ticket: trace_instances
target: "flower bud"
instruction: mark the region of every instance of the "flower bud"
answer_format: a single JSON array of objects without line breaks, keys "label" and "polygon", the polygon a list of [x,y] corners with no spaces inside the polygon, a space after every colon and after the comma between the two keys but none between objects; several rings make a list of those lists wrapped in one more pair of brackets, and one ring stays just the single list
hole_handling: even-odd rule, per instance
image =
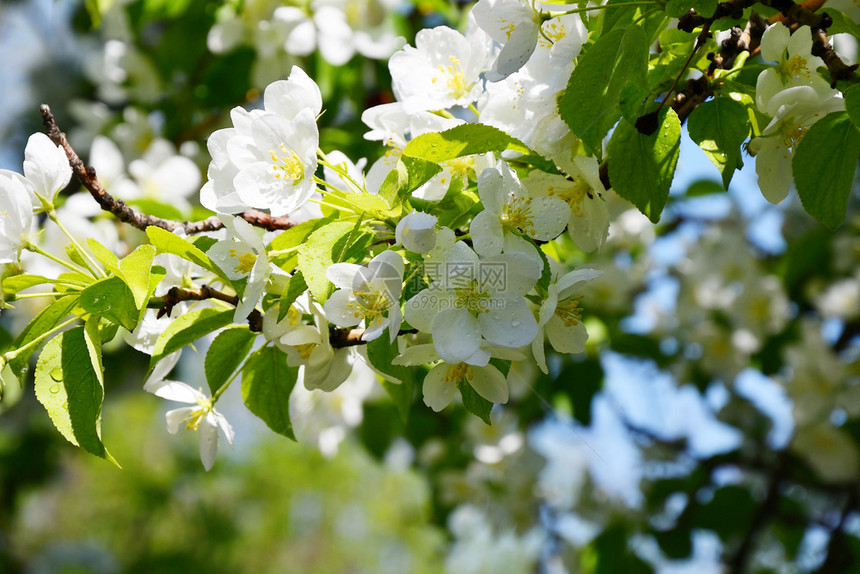
[{"label": "flower bud", "polygon": [[435,247],[436,241],[436,229],[437,217],[421,212],[414,211],[403,218],[397,225],[395,232],[397,243],[402,244],[407,250],[419,253],[427,253]]}]

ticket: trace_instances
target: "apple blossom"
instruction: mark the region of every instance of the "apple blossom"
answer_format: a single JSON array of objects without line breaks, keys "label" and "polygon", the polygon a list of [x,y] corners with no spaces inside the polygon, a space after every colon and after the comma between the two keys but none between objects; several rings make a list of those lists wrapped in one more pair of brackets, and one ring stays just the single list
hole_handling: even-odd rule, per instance
[{"label": "apple blossom", "polygon": [[400,255],[391,251],[384,251],[372,259],[366,267],[349,263],[336,263],[327,269],[326,276],[338,289],[329,297],[324,306],[326,317],[334,324],[343,327],[355,326],[364,321],[366,326],[361,340],[369,341],[379,337],[385,329],[389,328],[389,335],[392,343],[397,336],[402,319],[399,302],[403,280],[404,264]]},{"label": "apple blossom", "polygon": [[174,435],[178,432],[180,425],[184,424],[186,430],[198,430],[200,457],[204,467],[208,471],[213,467],[217,451],[219,430],[224,434],[229,444],[233,445],[234,432],[226,418],[214,408],[214,400],[200,390],[193,388],[185,383],[164,379],[178,362],[181,351],[177,351],[165,358],[156,365],[144,385],[145,390],[165,399],[188,404],[196,405],[169,410],[166,414],[167,431]]}]

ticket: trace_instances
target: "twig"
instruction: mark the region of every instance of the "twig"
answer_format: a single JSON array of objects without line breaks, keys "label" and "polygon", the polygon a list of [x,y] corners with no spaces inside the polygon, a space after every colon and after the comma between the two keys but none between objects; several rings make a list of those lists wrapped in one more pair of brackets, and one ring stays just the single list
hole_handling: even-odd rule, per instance
[{"label": "twig", "polygon": [[[217,217],[211,217],[201,221],[183,222],[164,219],[136,212],[124,202],[111,196],[99,183],[95,170],[92,166],[86,166],[68,142],[64,133],[59,129],[48,105],[42,103],[40,110],[47,135],[57,145],[63,148],[68,158],[70,166],[80,182],[89,192],[102,209],[114,215],[117,219],[134,227],[143,230],[150,226],[155,226],[172,232],[181,228],[187,234],[193,234],[221,229],[223,225]],[[298,224],[287,216],[275,217],[254,209],[237,214],[251,224],[271,231],[288,229]]]},{"label": "twig", "polygon": [[[165,296],[151,298],[148,303],[148,308],[158,309],[157,317],[170,316],[174,307],[179,303],[185,301],[198,301],[210,299],[220,300],[235,306],[239,305],[239,298],[235,295],[229,295],[205,285],[197,289],[189,289],[177,287],[172,287]],[[262,332],[262,314],[255,308],[248,317],[250,330],[256,332]]]}]

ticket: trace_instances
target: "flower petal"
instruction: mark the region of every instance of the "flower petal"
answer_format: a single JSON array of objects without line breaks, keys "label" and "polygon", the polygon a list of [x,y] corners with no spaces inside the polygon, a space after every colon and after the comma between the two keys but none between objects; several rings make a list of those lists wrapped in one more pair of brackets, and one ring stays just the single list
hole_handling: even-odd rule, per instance
[{"label": "flower petal", "polygon": [[452,366],[448,364],[442,363],[432,368],[426,376],[423,385],[423,399],[425,404],[436,412],[438,412],[445,408],[452,401],[456,388],[456,384],[452,381],[447,379],[448,374]]},{"label": "flower petal", "polygon": [[494,404],[503,404],[507,402],[509,397],[507,381],[504,375],[495,367],[491,365],[483,367],[472,367],[467,376],[467,381],[477,393]]},{"label": "flower petal", "polygon": [[459,308],[441,310],[432,321],[432,330],[435,347],[440,357],[447,362],[452,363],[463,362],[471,356],[480,348],[481,338],[478,322],[467,310]]}]

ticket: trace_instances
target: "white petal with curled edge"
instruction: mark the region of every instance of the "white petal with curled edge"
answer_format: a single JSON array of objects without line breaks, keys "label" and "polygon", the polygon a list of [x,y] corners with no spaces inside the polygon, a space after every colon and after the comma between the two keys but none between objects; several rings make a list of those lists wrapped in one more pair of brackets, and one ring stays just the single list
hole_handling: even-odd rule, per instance
[{"label": "white petal with curled edge", "polygon": [[582,266],[569,272],[557,280],[556,285],[558,292],[559,299],[563,300],[568,298],[571,294],[568,290],[580,283],[589,281],[602,275],[603,271],[595,267],[587,266]]},{"label": "white petal with curled edge", "polygon": [[508,347],[518,347],[530,344],[537,335],[538,331],[537,322],[523,297],[511,297],[509,298],[495,298],[491,300],[490,311],[486,313],[480,313],[478,319],[481,334],[492,344]]},{"label": "white petal with curled edge", "polygon": [[478,186],[479,196],[484,206],[485,210],[498,216],[502,214],[504,203],[504,196],[506,191],[502,175],[498,169],[490,167],[483,170],[478,177]]},{"label": "white petal with curled edge", "polygon": [[539,327],[538,335],[532,342],[531,348],[534,359],[536,363],[544,374],[548,374],[548,368],[546,362],[544,344],[544,335],[543,328]]},{"label": "white petal with curled edge", "polygon": [[405,307],[405,317],[407,322],[420,331],[427,333],[431,332],[434,318],[442,309],[452,309],[455,303],[456,299],[453,295],[439,287],[432,287],[422,290],[406,302]]},{"label": "white petal with curled edge", "polygon": [[272,83],[266,89],[264,95],[264,104],[266,111],[275,113],[291,120],[303,109],[310,109],[315,117],[322,111],[322,102],[321,93],[316,83],[299,66],[293,66],[290,75],[287,80],[283,80]]},{"label": "white petal with curled edge", "polygon": [[470,233],[472,238],[474,250],[483,257],[493,256],[501,253],[504,245],[504,233],[503,228],[498,216],[488,210],[484,210],[476,215],[470,225]]},{"label": "white petal with curled edge", "polygon": [[327,320],[340,327],[351,327],[357,325],[361,320],[361,316],[357,314],[355,304],[356,299],[353,293],[346,289],[339,289],[332,294],[324,304],[324,309]]},{"label": "white petal with curled edge", "polygon": [[183,423],[196,411],[201,408],[198,406],[194,407],[184,407],[171,410],[166,413],[166,423],[167,429],[170,434],[175,434],[179,431],[179,426]]},{"label": "white petal with curled edge", "polygon": [[423,399],[425,404],[436,412],[438,412],[445,408],[452,400],[456,389],[456,385],[454,381],[447,380],[447,376],[452,366],[448,364],[442,363],[432,368],[426,376],[423,385]]},{"label": "white petal with curled edge", "polygon": [[778,62],[783,56],[785,50],[789,43],[790,32],[788,28],[779,22],[766,29],[762,36],[761,43],[761,55],[766,61],[773,62]]},{"label": "white petal with curled edge", "polygon": [[440,357],[447,362],[452,363],[462,362],[469,358],[480,348],[481,336],[477,320],[467,310],[459,308],[441,310],[432,321],[432,331],[435,347]]},{"label": "white petal with curled edge", "polygon": [[218,426],[215,420],[215,415],[210,411],[201,422],[198,429],[198,438],[199,450],[201,461],[206,471],[210,470],[214,464],[217,453],[218,439]]},{"label": "white petal with curled edge", "polygon": [[403,317],[398,302],[389,311],[389,322],[390,342],[393,343],[398,336]]},{"label": "white petal with curled edge", "polygon": [[[524,295],[530,291],[540,277],[539,257],[537,253],[533,257],[520,252],[506,253],[487,258],[481,262],[481,271],[482,287],[493,293],[500,293],[506,296],[513,295]],[[504,273],[503,278],[493,271],[497,269]]]},{"label": "white petal with curled edge", "polygon": [[234,322],[239,323],[243,322],[248,317],[262,297],[271,269],[270,264],[264,255],[257,258],[250,273],[242,301],[237,306],[234,315]]},{"label": "white petal with curled edge", "polygon": [[356,274],[363,266],[351,263],[335,263],[326,269],[326,278],[334,284],[338,289],[352,289],[354,285],[354,279]]},{"label": "white petal with curled edge", "polygon": [[55,145],[48,136],[42,133],[35,133],[30,136],[25,151],[25,158],[23,166],[24,174],[34,185],[39,193],[51,200],[55,197],[57,193],[68,185],[72,174],[68,159],[62,147]]},{"label": "white petal with curled edge", "polygon": [[555,197],[539,197],[531,200],[532,223],[534,232],[529,234],[531,237],[540,241],[549,241],[555,238],[563,232],[569,220],[569,213],[570,209],[567,203]]},{"label": "white petal with curled edge", "polygon": [[505,404],[508,400],[508,386],[505,376],[491,364],[484,367],[471,367],[471,378],[467,377],[467,381],[477,393],[494,404]]},{"label": "white petal with curled edge", "polygon": [[548,340],[555,350],[561,353],[582,353],[585,349],[585,343],[588,338],[588,334],[583,324],[579,321],[576,325],[566,326],[560,317],[552,317],[545,327]]}]

